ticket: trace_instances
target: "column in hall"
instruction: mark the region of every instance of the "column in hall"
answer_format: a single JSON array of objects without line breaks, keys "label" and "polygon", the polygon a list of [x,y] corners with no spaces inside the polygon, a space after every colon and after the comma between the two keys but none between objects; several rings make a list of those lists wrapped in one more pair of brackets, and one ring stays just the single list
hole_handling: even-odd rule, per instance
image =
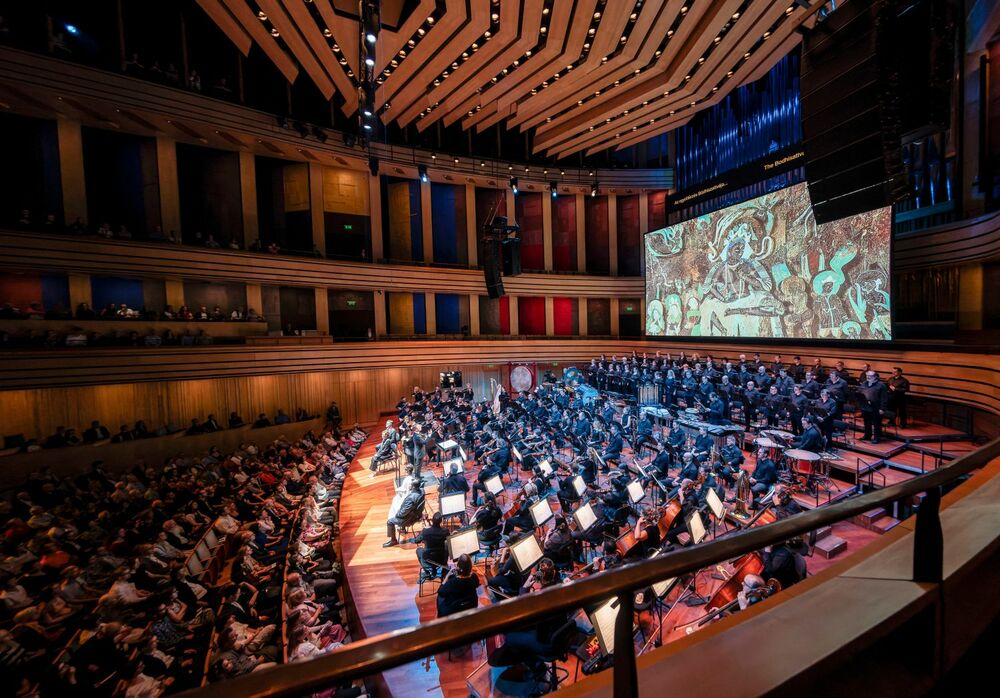
[{"label": "column in hall", "polygon": [[437,334],[436,309],[436,304],[435,293],[428,292],[424,294],[425,300],[426,335],[433,336]]},{"label": "column in hall", "polygon": [[553,237],[552,214],[552,198],[551,193],[543,193],[542,198],[542,221],[543,243],[543,269],[547,271],[553,271]]},{"label": "column in hall", "polygon": [[510,316],[509,318],[510,332],[512,336],[520,335],[519,326],[518,304],[516,296],[509,296],[509,302],[508,304]]},{"label": "column in hall", "polygon": [[323,193],[323,167],[319,163],[309,162],[308,168],[310,214],[312,233],[312,240],[314,248],[318,250],[321,256],[326,257],[326,244],[325,221]]},{"label": "column in hall", "polygon": [[374,329],[375,337],[383,337],[386,333],[386,297],[382,290],[376,290],[373,295],[374,321],[375,325]]},{"label": "column in hall", "polygon": [[588,321],[588,306],[587,308],[588,299],[582,297],[578,299],[577,307],[578,317],[578,336],[586,336],[589,334]]},{"label": "column in hall", "polygon": [[257,199],[255,157],[253,153],[242,150],[239,154],[239,173],[242,219],[243,224],[242,238],[238,241],[243,249],[247,249],[250,245],[259,239],[259,225]]},{"label": "column in hall", "polygon": [[430,181],[424,182],[419,182],[420,190],[421,225],[423,254],[423,261],[430,263],[434,261],[433,237],[433,215],[432,206],[431,185]]},{"label": "column in hall", "polygon": [[316,328],[319,333],[325,335],[330,334],[329,301],[328,290],[324,287],[314,287],[315,299]]},{"label": "column in hall", "polygon": [[467,249],[468,247],[468,263],[470,267],[478,267],[478,237],[479,231],[477,230],[475,184],[466,184],[465,189]]},{"label": "column in hall", "polygon": [[575,214],[576,228],[577,258],[577,271],[582,273],[587,271],[586,256],[586,232],[585,209],[585,195],[577,193],[576,196],[576,210]]},{"label": "column in hall", "polygon": [[480,298],[478,294],[469,295],[469,318],[470,336],[479,336],[481,332],[480,323]]},{"label": "column in hall", "polygon": [[90,227],[95,228],[100,223],[88,221],[88,217],[82,139],[82,128],[80,122],[59,118],[57,122],[57,138],[64,221],[71,225],[78,217],[84,220]]},{"label": "column in hall", "polygon": [[611,334],[614,338],[620,336],[620,319],[619,315],[620,311],[620,300],[616,297],[612,297],[610,300],[610,324]]},{"label": "column in hall", "polygon": [[89,274],[67,273],[68,284],[69,310],[74,313],[80,303],[85,303],[93,309],[91,278]]},{"label": "column in hall", "polygon": [[649,217],[648,194],[643,191],[639,195],[639,222],[640,244],[640,274],[644,276],[646,267],[645,250],[645,233],[649,232]]},{"label": "column in hall", "polygon": [[609,272],[612,277],[618,276],[619,265],[618,254],[617,206],[617,196],[614,192],[607,195],[608,204],[607,208],[608,216],[608,246]]},{"label": "column in hall", "polygon": [[176,143],[173,139],[161,136],[156,137],[156,168],[159,193],[160,223],[162,230],[167,233],[171,231],[181,231],[181,221]]},{"label": "column in hall", "polygon": [[[379,176],[369,174],[368,179],[371,238],[370,260],[378,260],[383,258],[383,229],[381,184]],[[382,323],[384,326],[384,311]]]},{"label": "column in hall", "polygon": [[248,313],[251,308],[259,315],[264,315],[262,288],[260,284],[247,284],[245,288],[247,305],[246,310]]},{"label": "column in hall", "polygon": [[546,296],[544,299],[545,307],[545,332],[546,336],[555,336],[554,319],[554,298],[550,296]]},{"label": "column in hall", "polygon": [[[178,278],[166,278],[164,282],[165,288],[165,300],[166,304],[172,306],[175,312],[185,305],[185,297],[183,280]],[[258,306],[253,306],[259,311]]]}]

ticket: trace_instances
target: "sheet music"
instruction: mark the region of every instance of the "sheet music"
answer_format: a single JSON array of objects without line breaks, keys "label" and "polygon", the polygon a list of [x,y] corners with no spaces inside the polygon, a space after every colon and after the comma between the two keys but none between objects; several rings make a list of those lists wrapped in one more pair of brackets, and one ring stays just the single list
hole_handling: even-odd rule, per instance
[{"label": "sheet music", "polygon": [[631,503],[637,503],[643,499],[646,495],[645,491],[641,483],[637,480],[633,480],[627,485],[627,489]]},{"label": "sheet music", "polygon": [[448,494],[440,496],[440,510],[442,515],[446,516],[464,513],[466,508],[464,491]]},{"label": "sheet music", "polygon": [[586,531],[597,522],[597,518],[590,503],[586,503],[573,512],[574,520],[581,531]]},{"label": "sheet music", "polygon": [[457,559],[460,555],[465,554],[473,556],[480,552],[480,546],[477,529],[471,528],[466,530],[457,532],[453,534],[446,539],[450,559]]},{"label": "sheet music", "polygon": [[536,538],[532,534],[528,534],[523,538],[510,546],[511,554],[514,558],[515,562],[520,572],[526,572],[540,560],[543,556],[543,552]]},{"label": "sheet music", "polygon": [[484,483],[488,491],[495,496],[503,492],[504,486],[499,475],[497,475],[487,479]]},{"label": "sheet music", "polygon": [[454,448],[458,445],[456,441],[448,439],[437,444],[439,449],[444,450],[449,450]]},{"label": "sheet music", "polygon": [[552,475],[553,469],[551,464],[548,459],[544,459],[538,464],[541,471],[547,477]]},{"label": "sheet music", "polygon": [[713,489],[709,489],[706,495],[706,501],[714,517],[718,520],[722,520],[725,515],[725,508],[723,503],[719,498],[715,490]]},{"label": "sheet music", "polygon": [[573,488],[577,495],[582,497],[586,491],[586,484],[582,477],[578,475],[573,478],[572,483]]},{"label": "sheet music", "polygon": [[[657,598],[661,598],[666,594],[677,579],[676,577],[672,577],[653,584],[651,587]],[[652,559],[656,557],[660,554],[661,550],[655,550],[650,554],[648,559]]]},{"label": "sheet music", "polygon": [[699,512],[695,511],[692,515],[688,522],[688,526],[692,541],[695,544],[701,543],[705,539],[707,532],[702,518]]},{"label": "sheet music", "polygon": [[602,604],[588,614],[591,623],[595,629],[600,646],[605,655],[614,654],[615,626],[618,615],[619,603],[618,598],[612,598]]},{"label": "sheet music", "polygon": [[464,473],[464,461],[460,458],[453,458],[443,462],[443,471],[445,476],[451,474],[452,467],[457,467],[459,473]]},{"label": "sheet music", "polygon": [[516,447],[512,447],[512,453],[515,459],[519,461],[523,461],[523,457],[519,451]]},{"label": "sheet music", "polygon": [[469,460],[465,451],[460,445],[458,449],[459,454],[463,461],[467,461]]},{"label": "sheet music", "polygon": [[536,527],[541,526],[553,518],[553,513],[549,504],[548,500],[543,498],[536,502],[530,506],[530,512]]}]

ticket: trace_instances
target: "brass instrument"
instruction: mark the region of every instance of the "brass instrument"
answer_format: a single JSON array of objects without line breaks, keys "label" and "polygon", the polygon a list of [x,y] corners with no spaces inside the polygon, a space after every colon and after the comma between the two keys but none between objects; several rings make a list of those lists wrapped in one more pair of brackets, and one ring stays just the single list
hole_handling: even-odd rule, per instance
[{"label": "brass instrument", "polygon": [[752,502],[752,494],[749,475],[746,471],[741,469],[736,478],[736,487],[735,506],[730,515],[742,522],[749,521],[752,517],[748,509],[749,504]]}]

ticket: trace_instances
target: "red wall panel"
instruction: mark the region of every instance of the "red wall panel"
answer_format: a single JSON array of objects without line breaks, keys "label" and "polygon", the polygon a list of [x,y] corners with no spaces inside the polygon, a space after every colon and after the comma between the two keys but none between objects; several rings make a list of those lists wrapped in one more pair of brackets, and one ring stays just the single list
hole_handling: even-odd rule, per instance
[{"label": "red wall panel", "polygon": [[557,271],[577,271],[577,263],[576,198],[572,196],[558,196],[553,203],[553,268]]},{"label": "red wall panel", "polygon": [[570,298],[556,297],[553,299],[554,321],[554,334],[558,336],[574,336],[578,334],[578,321],[577,298]]},{"label": "red wall panel", "polygon": [[546,194],[538,193],[522,193],[517,194],[516,201],[516,222],[520,226],[521,248],[521,259],[523,270],[544,270],[544,253],[542,207],[542,197]]},{"label": "red wall panel", "polygon": [[637,276],[641,274],[640,253],[641,237],[639,227],[639,194],[630,196],[618,196],[617,201],[617,226],[618,276]]},{"label": "red wall panel", "polygon": [[545,335],[545,301],[543,297],[518,297],[518,311],[519,333],[523,335]]},{"label": "red wall panel", "polygon": [[587,273],[592,274],[606,275],[610,272],[608,202],[606,195],[585,198],[586,252]]}]

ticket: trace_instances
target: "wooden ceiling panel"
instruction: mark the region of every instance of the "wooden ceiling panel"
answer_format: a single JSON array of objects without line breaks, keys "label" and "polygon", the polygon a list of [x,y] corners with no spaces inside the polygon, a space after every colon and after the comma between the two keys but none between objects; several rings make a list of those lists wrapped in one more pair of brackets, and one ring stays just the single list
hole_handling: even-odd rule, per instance
[{"label": "wooden ceiling panel", "polygon": [[[456,0],[385,1],[375,58],[381,80],[375,98],[384,119],[423,130],[439,121],[481,131],[499,124],[536,133],[531,145],[535,153],[565,157],[581,151],[592,154],[608,148],[622,148],[677,127],[742,84],[761,76],[799,42],[798,28],[812,26],[823,1],[776,0]],[[258,44],[291,82],[301,68],[326,96],[342,95],[346,114],[357,110],[361,31],[355,4],[344,0],[313,0],[314,11],[307,3],[270,0],[197,0],[199,4],[244,54],[252,41]]]}]

